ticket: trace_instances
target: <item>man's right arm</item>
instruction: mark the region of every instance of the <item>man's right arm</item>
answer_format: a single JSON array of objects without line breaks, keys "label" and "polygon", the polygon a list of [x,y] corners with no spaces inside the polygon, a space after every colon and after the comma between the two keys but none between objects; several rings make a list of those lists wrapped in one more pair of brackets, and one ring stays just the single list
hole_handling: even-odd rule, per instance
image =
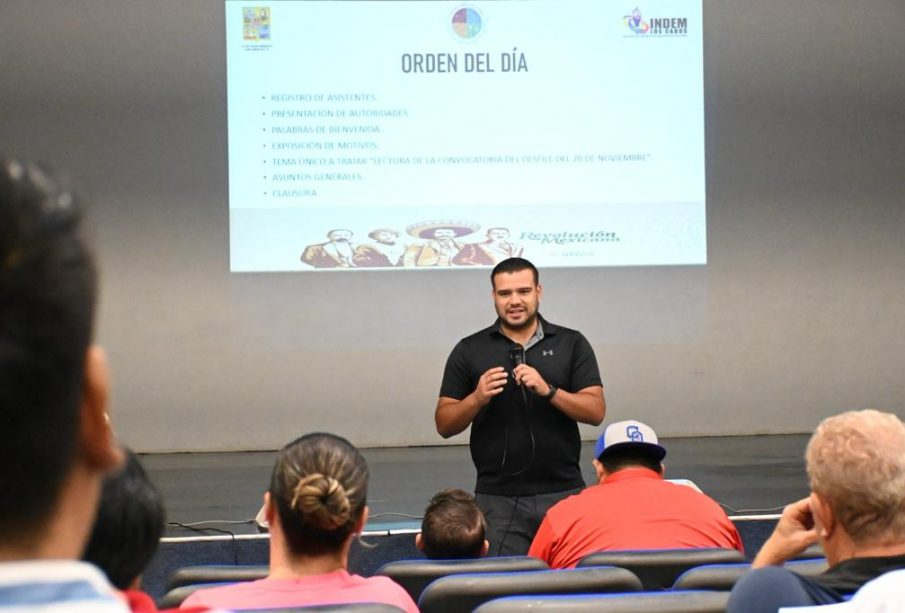
[{"label": "man's right arm", "polygon": [[472,422],[478,413],[493,397],[502,392],[506,384],[508,374],[503,367],[493,367],[482,374],[474,391],[460,400],[445,396],[439,397],[435,413],[436,431],[446,439],[465,430]]}]

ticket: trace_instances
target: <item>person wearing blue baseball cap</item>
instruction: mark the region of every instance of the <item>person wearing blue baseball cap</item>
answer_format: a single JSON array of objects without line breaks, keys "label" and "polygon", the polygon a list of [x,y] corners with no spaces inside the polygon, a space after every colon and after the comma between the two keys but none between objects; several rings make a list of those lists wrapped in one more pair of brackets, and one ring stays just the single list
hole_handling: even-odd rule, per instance
[{"label": "person wearing blue baseball cap", "polygon": [[572,568],[586,555],[599,551],[616,550],[692,548],[730,548],[743,551],[740,535],[719,504],[693,487],[663,480],[665,451],[652,427],[637,420],[627,420],[608,425],[596,444],[593,463],[599,482],[558,503],[548,510],[529,550],[529,555],[544,560],[553,568]]}]

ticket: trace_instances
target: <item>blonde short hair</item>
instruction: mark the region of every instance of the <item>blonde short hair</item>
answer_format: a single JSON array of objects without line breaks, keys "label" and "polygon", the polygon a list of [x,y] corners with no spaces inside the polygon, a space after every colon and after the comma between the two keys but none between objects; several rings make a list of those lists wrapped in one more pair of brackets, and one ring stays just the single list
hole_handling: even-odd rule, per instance
[{"label": "blonde short hair", "polygon": [[894,544],[905,540],[905,425],[896,415],[870,409],[845,413],[822,420],[807,445],[806,460],[811,490],[821,496],[829,505],[840,524],[856,545],[871,546]]}]

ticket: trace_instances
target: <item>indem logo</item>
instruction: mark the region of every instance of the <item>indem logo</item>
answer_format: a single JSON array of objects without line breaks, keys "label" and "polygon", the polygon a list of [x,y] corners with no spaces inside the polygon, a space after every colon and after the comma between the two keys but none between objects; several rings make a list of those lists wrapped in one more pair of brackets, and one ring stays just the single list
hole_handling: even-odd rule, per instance
[{"label": "indem logo", "polygon": [[636,7],[631,14],[623,17],[625,25],[636,34],[644,34],[648,33],[650,29],[650,25],[642,19],[641,11]]},{"label": "indem logo", "polygon": [[637,6],[630,15],[623,16],[624,25],[632,32],[625,36],[666,37],[685,37],[688,32],[688,17],[658,16],[652,17],[645,21],[642,17],[641,10]]}]

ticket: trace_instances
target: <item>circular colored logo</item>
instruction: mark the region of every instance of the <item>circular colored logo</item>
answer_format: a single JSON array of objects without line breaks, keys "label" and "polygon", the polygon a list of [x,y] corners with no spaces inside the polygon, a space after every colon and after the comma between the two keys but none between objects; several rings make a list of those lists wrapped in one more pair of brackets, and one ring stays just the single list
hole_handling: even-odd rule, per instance
[{"label": "circular colored logo", "polygon": [[454,33],[460,38],[464,40],[472,40],[479,36],[483,29],[483,20],[481,14],[474,8],[470,6],[462,6],[453,13],[451,21],[451,26]]},{"label": "circular colored logo", "polygon": [[645,34],[651,29],[647,22],[643,21],[640,10],[636,7],[631,15],[624,16],[624,22],[628,28],[637,34]]}]

